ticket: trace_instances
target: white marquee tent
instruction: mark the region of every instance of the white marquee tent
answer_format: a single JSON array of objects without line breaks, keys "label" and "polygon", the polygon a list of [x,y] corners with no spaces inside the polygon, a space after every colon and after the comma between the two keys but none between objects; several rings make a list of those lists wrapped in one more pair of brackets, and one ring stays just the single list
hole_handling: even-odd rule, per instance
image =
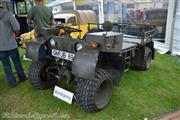
[{"label": "white marquee tent", "polygon": [[174,55],[180,55],[180,1],[178,0],[169,0],[168,7],[168,15],[167,19],[166,34],[165,42],[164,44],[162,43],[155,42],[155,47],[159,52],[163,54],[168,52],[169,51]]}]

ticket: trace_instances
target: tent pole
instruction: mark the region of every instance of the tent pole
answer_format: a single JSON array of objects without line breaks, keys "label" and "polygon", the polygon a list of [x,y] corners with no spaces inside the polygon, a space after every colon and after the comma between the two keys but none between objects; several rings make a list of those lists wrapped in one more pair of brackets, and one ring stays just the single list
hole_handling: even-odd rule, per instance
[{"label": "tent pole", "polygon": [[169,0],[168,5],[168,14],[167,19],[166,30],[165,45],[166,46],[168,50],[172,50],[172,46],[173,34],[174,20],[175,15],[174,17],[175,9],[175,0]]}]

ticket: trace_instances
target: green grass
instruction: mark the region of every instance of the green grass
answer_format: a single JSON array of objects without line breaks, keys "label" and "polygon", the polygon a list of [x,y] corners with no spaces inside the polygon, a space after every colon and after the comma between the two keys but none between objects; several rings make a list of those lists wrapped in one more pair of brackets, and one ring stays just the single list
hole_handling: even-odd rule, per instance
[{"label": "green grass", "polygon": [[[0,116],[7,112],[11,113],[24,114],[32,114],[34,113],[43,115],[44,114],[50,115],[54,113],[55,114],[68,116],[70,119],[103,120],[142,120],[145,118],[151,119],[164,114],[170,112],[180,109],[180,62],[178,62],[180,57],[173,57],[167,54],[163,55],[156,53],[156,58],[153,62],[151,68],[147,71],[141,71],[131,70],[125,73],[119,87],[114,87],[113,95],[111,100],[107,107],[103,110],[99,112],[95,113],[90,113],[83,111],[75,101],[70,105],[52,96],[53,88],[48,90],[39,90],[32,88],[28,80],[25,82],[12,89],[8,88],[6,79],[2,68],[2,64],[0,64]],[[27,61],[22,61],[26,72],[28,72],[28,68],[31,62]],[[58,83],[65,88],[73,89],[63,83]],[[24,50],[20,50],[22,55],[24,54]]]}]

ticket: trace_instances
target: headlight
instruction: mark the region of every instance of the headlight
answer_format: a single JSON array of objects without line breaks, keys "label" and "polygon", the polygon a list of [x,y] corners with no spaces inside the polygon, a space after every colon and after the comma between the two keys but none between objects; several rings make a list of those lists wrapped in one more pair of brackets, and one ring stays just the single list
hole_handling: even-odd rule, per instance
[{"label": "headlight", "polygon": [[75,46],[75,48],[77,51],[81,51],[79,50],[83,49],[83,45],[81,43],[77,43]]},{"label": "headlight", "polygon": [[56,44],[55,40],[54,39],[50,39],[50,45],[54,47]]},{"label": "headlight", "polygon": [[108,43],[107,45],[106,43],[106,49],[108,50],[112,49],[112,44]]}]

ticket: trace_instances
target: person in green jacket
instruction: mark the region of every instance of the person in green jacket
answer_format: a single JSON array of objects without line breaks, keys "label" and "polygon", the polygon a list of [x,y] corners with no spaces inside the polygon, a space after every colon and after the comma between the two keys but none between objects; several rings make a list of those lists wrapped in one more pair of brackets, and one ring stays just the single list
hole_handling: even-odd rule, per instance
[{"label": "person in green jacket", "polygon": [[[11,58],[13,62],[19,78],[19,82],[21,82],[27,79],[22,66],[20,59],[19,52],[17,46],[17,44],[15,38],[15,32],[17,32],[20,30],[20,26],[18,22],[11,12],[8,11],[3,7],[2,0],[0,0],[0,61],[2,62],[4,70],[6,75],[6,79],[8,80],[9,86],[10,87],[14,87],[17,85],[15,76],[14,75],[12,70],[11,63],[9,58]],[[2,79],[1,76],[0,79]]]},{"label": "person in green jacket", "polygon": [[29,11],[27,18],[27,23],[29,24],[33,23],[34,27],[35,30],[43,28],[49,28],[53,25],[55,25],[55,22],[53,16],[52,11],[50,11],[47,7],[43,5],[43,1],[41,0],[35,0],[36,4],[36,6],[32,7],[31,8]]}]

